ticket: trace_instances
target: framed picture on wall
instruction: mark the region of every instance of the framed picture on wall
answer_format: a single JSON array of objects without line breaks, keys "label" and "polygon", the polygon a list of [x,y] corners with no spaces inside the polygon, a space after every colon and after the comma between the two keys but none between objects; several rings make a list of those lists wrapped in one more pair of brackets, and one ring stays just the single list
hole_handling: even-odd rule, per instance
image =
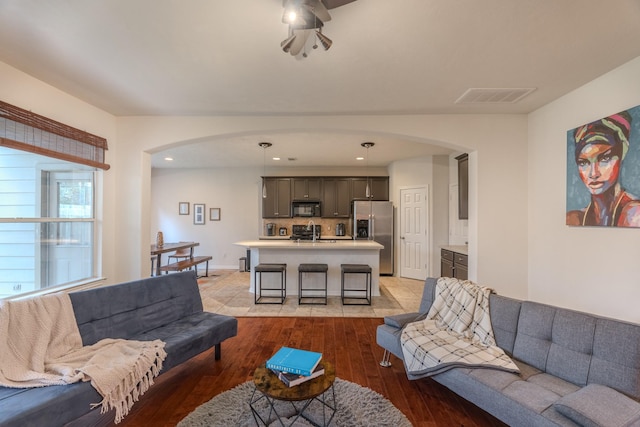
[{"label": "framed picture on wall", "polygon": [[211,208],[210,211],[210,221],[218,221],[220,220],[221,210],[220,208]]},{"label": "framed picture on wall", "polygon": [[205,224],[205,204],[195,204],[194,202],[194,224],[197,225],[201,225]]},{"label": "framed picture on wall", "polygon": [[640,228],[640,160],[640,105],[580,126],[567,132],[567,161],[566,224],[570,226],[595,226]]},{"label": "framed picture on wall", "polygon": [[179,202],[179,215],[188,215],[189,213],[189,202]]}]

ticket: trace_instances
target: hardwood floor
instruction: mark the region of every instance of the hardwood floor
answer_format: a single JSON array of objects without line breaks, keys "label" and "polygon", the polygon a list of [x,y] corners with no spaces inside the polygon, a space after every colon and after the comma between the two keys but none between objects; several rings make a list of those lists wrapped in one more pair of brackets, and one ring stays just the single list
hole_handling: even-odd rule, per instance
[{"label": "hardwood floor", "polygon": [[321,352],[326,359],[334,361],[337,376],[370,388],[386,397],[407,416],[414,426],[505,426],[500,421],[455,394],[431,379],[409,381],[399,360],[392,357],[393,367],[384,369],[378,365],[383,351],[375,342],[376,327],[381,323],[381,319],[363,318],[280,317],[274,318],[239,317],[239,335],[222,343],[222,358],[218,362],[214,360],[212,351],[208,351],[175,368],[158,378],[155,385],[135,404],[130,413],[119,425],[124,427],[149,426],[174,426],[194,409],[218,394],[251,379],[255,367],[262,363],[283,345],[303,348]]}]

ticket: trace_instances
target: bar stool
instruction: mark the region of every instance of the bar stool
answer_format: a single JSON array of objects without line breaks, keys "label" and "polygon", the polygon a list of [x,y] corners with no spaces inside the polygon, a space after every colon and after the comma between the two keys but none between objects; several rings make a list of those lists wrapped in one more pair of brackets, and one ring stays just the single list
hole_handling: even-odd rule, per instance
[{"label": "bar stool", "polygon": [[[309,263],[303,263],[298,266],[298,304],[327,304],[327,276],[328,266],[327,264]],[[303,273],[317,273],[324,274],[324,288],[303,288]],[[322,299],[324,302],[303,302],[302,298],[313,299]],[[309,291],[312,295],[304,295],[304,291]],[[323,296],[318,296],[318,293],[323,293]]]},{"label": "bar stool", "polygon": [[[341,297],[343,305],[371,305],[372,270],[370,266],[366,264],[341,264]],[[345,274],[365,274],[365,288],[353,288],[345,289]],[[367,303],[358,303],[352,302],[346,303],[344,299],[348,299],[352,300],[357,299],[365,300]],[[364,293],[364,296],[349,296],[345,295],[345,292]]]},{"label": "bar stool", "polygon": [[[263,263],[265,264],[259,264],[254,267],[254,277],[255,289],[254,300],[255,304],[283,304],[286,298],[286,264],[268,263],[270,264]],[[280,287],[263,287],[262,273],[276,273],[280,274]],[[279,295],[262,295],[262,291],[279,291]],[[267,301],[260,301],[264,298],[277,299],[274,301],[271,300]],[[258,283],[258,273],[260,278]]]}]

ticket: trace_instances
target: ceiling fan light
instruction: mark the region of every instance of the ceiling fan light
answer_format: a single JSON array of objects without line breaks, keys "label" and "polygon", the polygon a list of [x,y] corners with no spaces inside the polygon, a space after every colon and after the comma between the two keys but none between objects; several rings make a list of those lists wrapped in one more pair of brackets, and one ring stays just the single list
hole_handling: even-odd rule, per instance
[{"label": "ceiling fan light", "polygon": [[289,53],[289,51],[292,45],[296,38],[296,37],[295,33],[288,38],[281,42],[281,46],[284,52]]},{"label": "ceiling fan light", "polygon": [[316,35],[325,50],[328,50],[332,45],[333,41],[319,31],[316,31]]}]

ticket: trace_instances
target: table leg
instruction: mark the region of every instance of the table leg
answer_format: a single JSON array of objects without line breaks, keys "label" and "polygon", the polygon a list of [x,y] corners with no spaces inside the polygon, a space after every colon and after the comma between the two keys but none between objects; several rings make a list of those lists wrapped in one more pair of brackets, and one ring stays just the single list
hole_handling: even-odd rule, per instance
[{"label": "table leg", "polygon": [[157,253],[156,268],[156,276],[160,276],[161,272],[160,270],[161,264],[161,253],[159,253],[158,255]]}]

